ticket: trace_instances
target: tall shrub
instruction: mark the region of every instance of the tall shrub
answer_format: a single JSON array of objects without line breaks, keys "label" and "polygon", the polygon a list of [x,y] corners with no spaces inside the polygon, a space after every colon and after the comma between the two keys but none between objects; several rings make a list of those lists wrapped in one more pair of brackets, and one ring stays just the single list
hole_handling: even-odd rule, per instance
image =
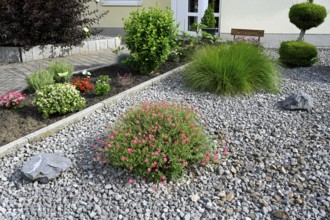
[{"label": "tall shrub", "polygon": [[27,48],[38,45],[54,44],[73,45],[79,44],[86,36],[83,30],[83,26],[90,26],[99,20],[97,17],[102,17],[106,14],[104,12],[99,16],[95,16],[97,11],[89,11],[87,3],[93,0],[7,0],[0,0],[0,45],[21,46]]},{"label": "tall shrub", "polygon": [[144,9],[132,12],[129,17],[124,22],[124,29],[126,33],[125,41],[132,54],[127,60],[129,63],[133,64],[134,68],[142,73],[146,73],[156,69],[161,63],[166,61],[167,57],[171,51],[172,47],[175,45],[177,33],[177,26],[173,17],[173,13],[170,9],[162,10],[158,8],[150,8],[147,10]]},{"label": "tall shrub", "polygon": [[314,4],[313,1],[310,1],[302,3],[296,4],[291,7],[289,12],[289,16],[290,22],[294,24],[295,26],[301,30],[300,34],[298,38],[298,41],[302,41],[306,31],[314,27],[318,27],[319,25],[323,23],[327,15],[327,12],[325,7],[320,5]]}]

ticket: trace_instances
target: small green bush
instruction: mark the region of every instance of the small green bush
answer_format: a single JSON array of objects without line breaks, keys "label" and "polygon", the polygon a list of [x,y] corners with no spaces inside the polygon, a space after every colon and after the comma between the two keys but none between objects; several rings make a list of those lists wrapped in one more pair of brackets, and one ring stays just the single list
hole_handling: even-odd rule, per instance
[{"label": "small green bush", "polygon": [[34,92],[37,90],[38,90],[47,85],[51,85],[55,83],[54,80],[53,74],[46,70],[42,69],[33,73],[26,78],[27,84],[30,91]]},{"label": "small green bush", "polygon": [[289,15],[290,22],[297,26],[299,29],[308,30],[314,27],[316,27],[323,23],[326,16],[327,16],[327,12],[325,7],[323,6],[307,2],[296,4],[290,8]]},{"label": "small green bush", "polygon": [[110,80],[112,80],[108,77],[110,76],[104,75],[100,75],[102,76],[99,76],[96,82],[96,84],[94,90],[95,94],[99,96],[102,96],[108,93],[109,92],[111,87],[110,86]]},{"label": "small green bush", "polygon": [[305,67],[313,65],[318,59],[317,57],[318,53],[317,49],[314,45],[301,41],[285,41],[287,42],[282,42],[279,49],[280,58],[279,59],[282,63],[289,67]]},{"label": "small green bush", "polygon": [[278,90],[279,76],[275,62],[270,59],[263,53],[262,48],[246,43],[240,42],[241,43],[227,44],[216,46],[207,46],[195,52],[192,56],[192,62],[187,68],[183,76],[187,85],[192,88],[201,91],[205,91],[225,95],[248,94],[262,90],[270,92],[277,92]]},{"label": "small green bush", "polygon": [[201,20],[201,23],[205,25],[209,28],[214,28],[216,25],[216,19],[214,15],[214,10],[212,5],[209,5],[207,9],[205,11],[204,15]]},{"label": "small green bush", "polygon": [[74,66],[65,62],[58,61],[50,64],[49,68],[48,66],[48,71],[53,74],[55,82],[58,83],[70,82],[74,70]]},{"label": "small green bush", "polygon": [[124,29],[126,33],[125,41],[128,48],[131,51],[132,55],[128,57],[126,61],[135,69],[142,73],[148,73],[158,68],[161,63],[165,62],[174,45],[175,45],[177,33],[177,26],[173,17],[173,13],[170,9],[162,10],[158,8],[151,8],[148,10],[143,9],[141,10],[132,12],[129,18],[124,21]]},{"label": "small green bush", "polygon": [[202,126],[198,123],[198,119],[195,112],[188,106],[170,103],[164,101],[151,103],[146,102],[131,110],[121,117],[117,123],[111,129],[111,131],[104,145],[100,150],[101,154],[97,158],[104,162],[115,166],[127,168],[132,172],[138,175],[146,177],[150,180],[157,182],[164,181],[170,179],[177,179],[181,177],[185,171],[185,167],[189,167],[197,163],[204,165],[210,160],[210,149],[209,140],[203,132]]},{"label": "small green bush", "polygon": [[85,98],[81,97],[79,91],[73,86],[69,84],[55,84],[53,85],[49,85],[44,87],[36,92],[36,97],[33,103],[43,115],[46,118],[55,113],[64,114],[70,112],[72,112],[83,109],[85,106]]}]

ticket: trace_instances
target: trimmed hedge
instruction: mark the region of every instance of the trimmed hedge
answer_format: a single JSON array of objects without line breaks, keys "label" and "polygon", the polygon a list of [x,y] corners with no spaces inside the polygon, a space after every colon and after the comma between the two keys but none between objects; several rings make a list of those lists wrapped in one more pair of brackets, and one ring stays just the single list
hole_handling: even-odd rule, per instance
[{"label": "trimmed hedge", "polygon": [[290,22],[297,26],[299,29],[308,30],[314,27],[316,27],[323,23],[326,16],[327,16],[327,12],[325,7],[323,6],[307,2],[303,2],[305,3],[296,4],[291,7],[289,12],[289,16]]},{"label": "trimmed hedge", "polygon": [[317,57],[318,53],[317,49],[314,45],[301,41],[286,41],[281,43],[279,50],[280,58],[279,58],[281,62],[285,65],[289,67],[307,67],[312,65],[319,60],[318,59]]}]

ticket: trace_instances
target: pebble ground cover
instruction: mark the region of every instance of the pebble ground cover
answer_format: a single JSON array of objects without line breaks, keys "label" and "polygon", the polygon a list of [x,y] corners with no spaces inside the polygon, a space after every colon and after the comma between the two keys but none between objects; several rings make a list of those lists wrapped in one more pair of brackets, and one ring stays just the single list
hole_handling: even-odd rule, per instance
[{"label": "pebble ground cover", "polygon": [[[195,92],[185,87],[180,74],[175,75],[133,97],[124,99],[114,105],[97,112],[81,121],[42,141],[27,145],[14,153],[0,159],[0,218],[7,219],[193,219],[328,219],[330,215],[329,173],[330,167],[329,151],[330,141],[330,50],[320,50],[321,61],[311,68],[283,69],[283,80],[278,94],[259,93],[250,96],[226,97],[205,93]],[[214,134],[224,130],[228,135],[227,141],[229,148],[230,156],[218,164],[192,169],[184,178],[177,182],[170,182],[165,186],[160,185],[156,188],[154,184],[132,176],[127,170],[101,165],[93,160],[96,151],[91,146],[97,143],[98,138],[105,134],[109,125],[113,124],[129,107],[145,100],[150,101],[168,100],[174,102],[184,101],[197,108],[201,115],[201,120],[209,133]],[[47,184],[30,183],[22,178],[19,169],[28,158],[39,152],[50,152],[64,155],[72,160],[73,167],[56,180]],[[310,94],[314,100],[314,107],[310,112],[302,111],[285,111],[280,108],[279,102],[296,90],[302,90]],[[134,182],[129,183],[129,178],[134,178]],[[271,55],[278,56],[271,51]]]}]

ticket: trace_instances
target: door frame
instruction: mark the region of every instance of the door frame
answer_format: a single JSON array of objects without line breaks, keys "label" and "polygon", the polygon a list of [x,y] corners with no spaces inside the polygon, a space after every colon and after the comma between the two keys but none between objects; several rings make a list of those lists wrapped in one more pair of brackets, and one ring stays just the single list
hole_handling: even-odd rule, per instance
[{"label": "door frame", "polygon": [[[193,35],[197,34],[193,31],[188,31],[188,16],[196,16],[197,14],[198,19],[198,23],[200,23],[205,11],[207,8],[208,4],[208,0],[197,0],[199,1],[198,8],[198,12],[188,12],[188,1],[190,0],[171,0],[171,8],[173,12],[176,22],[179,23],[179,30],[186,31],[191,34]],[[220,36],[221,24],[222,21],[221,16],[222,4],[222,0],[219,0],[219,13],[214,13],[217,18],[219,19],[218,24],[218,33]],[[181,7],[179,7],[180,5],[181,4]],[[184,11],[181,10],[186,10]]]}]

